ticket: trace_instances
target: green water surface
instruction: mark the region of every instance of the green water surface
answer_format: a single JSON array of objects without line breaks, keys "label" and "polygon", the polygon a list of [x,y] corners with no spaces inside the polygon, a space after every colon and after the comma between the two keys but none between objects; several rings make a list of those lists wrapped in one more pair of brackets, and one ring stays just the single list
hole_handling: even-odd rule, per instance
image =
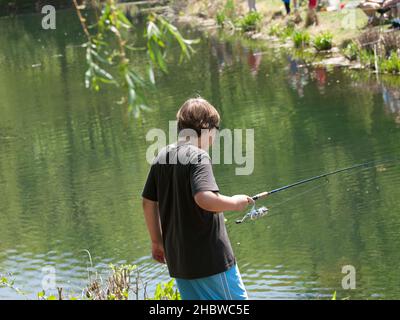
[{"label": "green water surface", "polygon": [[[78,295],[87,281],[88,259],[84,249],[90,250],[95,268],[102,270],[110,263],[138,263],[151,293],[156,283],[168,279],[167,270],[151,260],[149,241],[142,214],[140,195],[149,166],[146,160],[146,133],[153,128],[168,129],[168,121],[174,119],[177,108],[187,98],[199,93],[216,106],[221,114],[223,128],[255,129],[254,171],[251,175],[235,176],[236,165],[215,165],[215,174],[222,194],[253,194],[331,170],[370,160],[378,161],[397,156],[400,150],[400,86],[398,80],[386,81],[367,74],[320,67],[306,69],[300,60],[273,48],[257,49],[257,44],[203,35],[191,62],[178,65],[172,59],[169,75],[157,74],[157,90],[149,93],[149,104],[154,110],[135,119],[124,106],[117,104],[119,91],[111,87],[97,94],[84,89],[85,53],[79,45],[84,41],[78,21],[72,11],[59,12],[56,31],[42,31],[39,16],[31,15],[0,19],[0,274],[12,272],[18,286],[32,297],[40,290],[45,267],[53,266],[57,273],[57,284]],[[400,166],[390,163],[371,169],[354,171],[278,194],[259,202],[271,209],[268,217],[241,225],[233,223],[242,213],[225,213],[229,235],[250,297],[258,299],[287,299],[330,298],[335,290],[339,298],[400,299]],[[356,268],[356,290],[342,290],[342,268],[347,264]],[[13,291],[0,287],[0,298],[18,298]],[[131,62],[140,66],[147,57],[138,53]],[[188,37],[200,36],[187,30]]]}]

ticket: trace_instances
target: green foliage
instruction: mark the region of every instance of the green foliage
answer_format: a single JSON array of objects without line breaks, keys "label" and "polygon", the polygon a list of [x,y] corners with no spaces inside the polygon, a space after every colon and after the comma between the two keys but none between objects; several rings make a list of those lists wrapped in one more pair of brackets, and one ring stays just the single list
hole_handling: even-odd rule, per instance
[{"label": "green foliage", "polygon": [[282,32],[281,31],[281,27],[277,24],[273,24],[275,25],[271,25],[268,31],[268,34],[272,36],[280,37],[280,36]]},{"label": "green foliage", "polygon": [[288,38],[292,38],[293,34],[295,31],[295,29],[293,25],[289,24],[283,28],[281,32],[280,37],[282,40],[286,40]]},{"label": "green foliage", "polygon": [[359,51],[359,59],[362,64],[367,66],[371,66],[374,65],[374,54],[369,51],[370,50],[364,50],[364,49]]},{"label": "green foliage", "polygon": [[393,73],[400,73],[400,59],[399,55],[395,52],[393,51],[388,58],[384,58],[380,61],[379,65],[382,72]]},{"label": "green foliage", "polygon": [[336,292],[335,290],[332,296],[331,300],[337,300],[336,297]]},{"label": "green foliage", "polygon": [[226,15],[225,15],[224,11],[220,11],[218,12],[217,12],[216,16],[216,20],[218,25],[223,27],[225,22],[227,19]]},{"label": "green foliage", "polygon": [[318,52],[319,51],[329,50],[332,48],[332,44],[333,36],[330,32],[323,32],[315,37],[313,41],[314,46]]},{"label": "green foliage", "polygon": [[231,22],[235,20],[236,19],[235,4],[233,0],[227,0],[222,10],[219,10],[216,14],[216,20],[218,25],[222,27],[224,27],[226,22]]},{"label": "green foliage", "polygon": [[15,281],[8,278],[8,277],[1,275],[0,276],[0,288],[2,287],[6,287],[10,289],[15,291],[16,293],[20,295],[25,296],[25,293],[19,289],[19,288],[15,286]]},{"label": "green foliage", "polygon": [[[128,265],[130,264],[115,266],[117,265],[110,264],[111,273],[108,278],[106,282],[103,282],[101,278],[97,276],[92,280],[91,278],[89,284],[85,290],[85,295],[88,299],[95,300],[127,300],[129,297],[129,293],[131,289],[131,277],[133,272],[138,269],[136,265]],[[136,285],[138,281],[138,277],[136,278]]]},{"label": "green foliage", "polygon": [[[77,0],[73,0],[79,18],[84,32],[88,40],[83,46],[86,50],[86,60],[88,68],[85,74],[85,86],[96,91],[101,90],[101,84],[110,84],[123,89],[126,93],[121,101],[126,103],[137,118],[142,110],[151,110],[147,107],[146,94],[155,84],[154,67],[158,67],[164,72],[168,71],[166,62],[168,49],[172,42],[178,42],[181,52],[179,62],[190,58],[194,51],[192,45],[198,41],[185,39],[174,25],[170,23],[161,16],[151,12],[147,17],[145,31],[143,36],[146,41],[146,48],[139,47],[136,42],[130,43],[129,31],[133,29],[133,25],[118,6],[116,0],[107,0],[102,3],[95,1],[101,9],[100,13],[95,14],[95,21],[88,22],[84,14],[84,7],[78,5]],[[129,51],[146,50],[149,59],[147,65],[138,67],[129,62]],[[143,73],[143,69],[148,70]]]},{"label": "green foliage", "polygon": [[309,45],[310,43],[310,36],[308,32],[306,31],[294,31],[292,35],[292,39],[295,47],[298,48],[305,47]]},{"label": "green foliage", "polygon": [[37,295],[38,300],[58,300],[60,299],[55,296],[56,295],[51,295],[47,296],[44,290],[40,292]]},{"label": "green foliage", "polygon": [[175,286],[174,279],[171,279],[169,282],[165,283],[161,283],[157,285],[156,289],[153,300],[181,300],[181,297],[179,292]]},{"label": "green foliage", "polygon": [[359,55],[360,49],[358,45],[355,41],[351,41],[347,43],[347,44],[342,50],[342,51],[346,58],[350,60],[351,61],[353,61],[357,59]]},{"label": "green foliage", "polygon": [[[86,299],[95,300],[128,300],[130,297],[130,292],[135,294],[137,300],[140,288],[138,284],[142,283],[137,266],[128,264],[120,265],[116,265],[110,264],[111,273],[106,282],[103,282],[97,275],[95,279],[89,279],[90,283],[84,291]],[[166,283],[161,283],[157,284],[154,296],[151,300],[181,300],[179,292],[175,286],[174,278]],[[78,300],[76,296],[63,297],[62,288],[58,288],[58,296],[54,295],[46,295],[46,292],[43,290],[37,293],[38,300]],[[25,295],[22,291],[15,287],[14,282],[4,276],[0,276],[0,287],[7,287],[12,289],[20,295]],[[134,283],[131,282],[133,272],[137,272]],[[146,299],[146,294],[144,291],[144,296]],[[142,288],[145,290],[146,285]]]},{"label": "green foliage", "polygon": [[237,21],[237,26],[243,31],[253,31],[257,29],[259,24],[262,19],[262,15],[258,12],[254,11],[251,11]]},{"label": "green foliage", "polygon": [[227,17],[232,20],[235,18],[236,12],[235,8],[235,4],[234,0],[227,0],[224,6],[224,12]]}]

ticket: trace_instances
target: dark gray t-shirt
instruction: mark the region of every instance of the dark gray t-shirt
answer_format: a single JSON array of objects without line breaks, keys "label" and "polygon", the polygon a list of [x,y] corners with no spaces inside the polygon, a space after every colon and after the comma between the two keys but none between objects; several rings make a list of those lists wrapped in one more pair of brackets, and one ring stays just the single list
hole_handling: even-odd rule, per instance
[{"label": "dark gray t-shirt", "polygon": [[161,151],[152,164],[142,195],[145,198],[159,203],[159,208],[165,254],[169,271],[171,277],[186,279],[193,279],[205,277],[226,271],[236,262],[234,256],[225,226],[223,213],[216,213],[205,211],[195,203],[194,196],[198,191],[209,191],[218,192],[219,190],[214,177],[210,157],[205,151],[187,143],[168,146]]}]

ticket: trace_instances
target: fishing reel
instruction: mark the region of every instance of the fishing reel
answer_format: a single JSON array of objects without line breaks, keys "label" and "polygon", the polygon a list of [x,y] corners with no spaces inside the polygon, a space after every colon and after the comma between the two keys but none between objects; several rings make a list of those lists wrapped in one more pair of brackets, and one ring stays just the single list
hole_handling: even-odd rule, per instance
[{"label": "fishing reel", "polygon": [[238,220],[236,220],[236,223],[239,224],[243,222],[247,219],[254,220],[258,219],[264,216],[268,213],[268,208],[267,208],[263,206],[259,208],[256,208],[255,204],[254,204],[251,210],[245,215],[244,215],[242,219]]}]

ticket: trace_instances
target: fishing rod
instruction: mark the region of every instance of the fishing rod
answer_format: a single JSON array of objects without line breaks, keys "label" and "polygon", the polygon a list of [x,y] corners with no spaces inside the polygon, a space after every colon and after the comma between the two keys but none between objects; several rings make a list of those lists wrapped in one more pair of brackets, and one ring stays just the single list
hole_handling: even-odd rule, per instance
[{"label": "fishing rod", "polygon": [[[280,192],[294,187],[314,181],[323,178],[336,174],[351,170],[362,167],[365,167],[373,164],[377,165],[383,162],[376,163],[375,161],[371,161],[367,162],[350,166],[345,168],[343,168],[326,173],[315,176],[284,186],[268,191],[262,192],[253,196],[252,199],[255,201],[266,197],[272,194]],[[239,224],[243,222],[248,218],[252,220],[258,219],[258,218],[262,217],[268,213],[268,208],[264,207],[256,208],[255,202],[250,212],[243,216],[243,218],[239,220],[236,220],[236,223]],[[393,160],[382,161],[384,162],[393,161]]]}]

